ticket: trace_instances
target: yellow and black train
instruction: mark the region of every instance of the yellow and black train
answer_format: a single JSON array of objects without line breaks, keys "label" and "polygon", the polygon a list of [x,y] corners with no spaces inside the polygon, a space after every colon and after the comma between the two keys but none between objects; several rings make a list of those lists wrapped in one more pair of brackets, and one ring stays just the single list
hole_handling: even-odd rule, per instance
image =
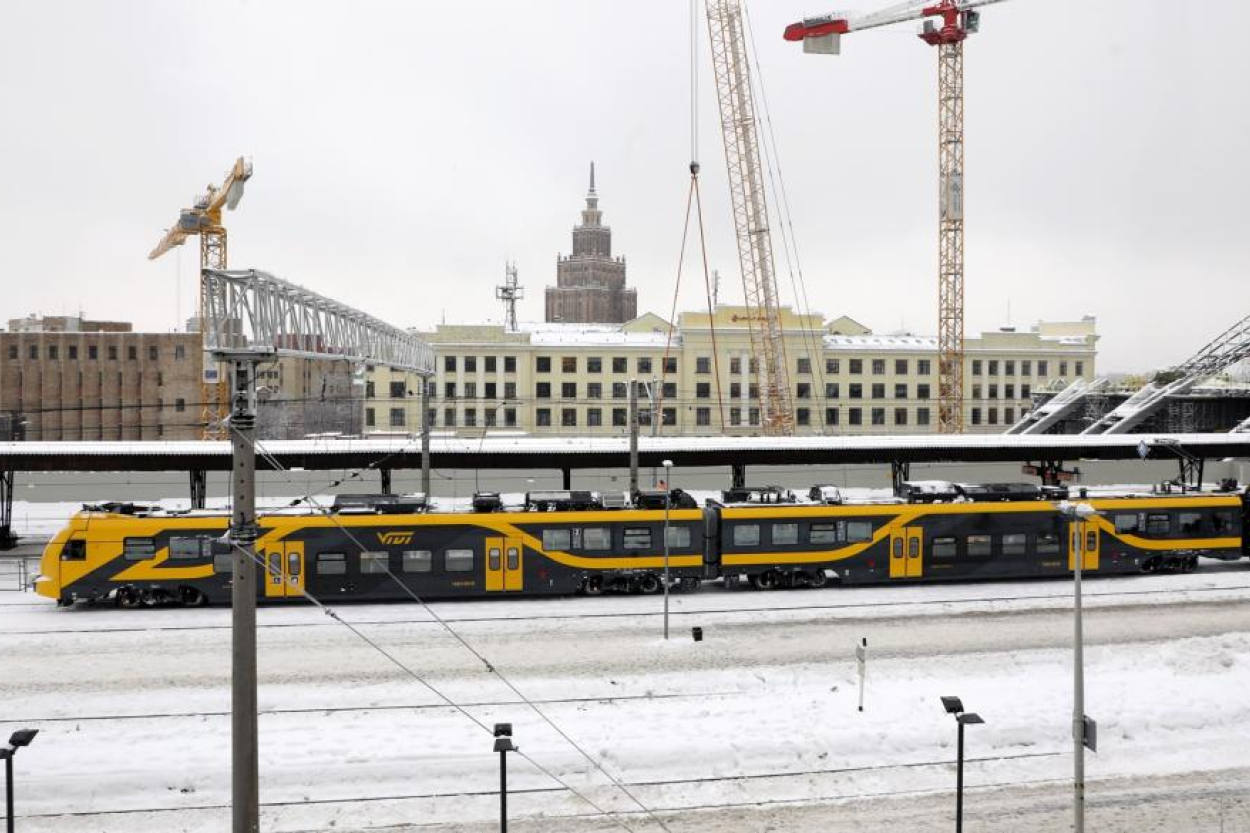
[{"label": "yellow and black train", "polygon": [[[1101,575],[1192,570],[1201,556],[1231,561],[1250,555],[1244,533],[1250,518],[1248,494],[1191,494],[1093,498],[1098,514],[1083,522],[1069,522],[1051,500],[1021,498],[839,504],[709,504],[700,508],[686,496],[667,515],[670,587],[688,591],[711,579],[763,588],[1064,576],[1070,572],[1079,534],[1085,571]],[[602,508],[592,500],[562,501],[557,497],[514,510],[438,513],[384,499],[358,500],[331,513],[285,511],[261,517],[255,549],[263,566],[263,601],[315,598],[369,600],[661,591],[665,559],[665,510],[650,508]],[[37,592],[68,606],[77,600],[113,600],[124,606],[176,603],[196,605],[229,601],[233,554],[224,537],[230,520],[225,513],[173,512],[125,504],[83,507],[44,549]]]}]

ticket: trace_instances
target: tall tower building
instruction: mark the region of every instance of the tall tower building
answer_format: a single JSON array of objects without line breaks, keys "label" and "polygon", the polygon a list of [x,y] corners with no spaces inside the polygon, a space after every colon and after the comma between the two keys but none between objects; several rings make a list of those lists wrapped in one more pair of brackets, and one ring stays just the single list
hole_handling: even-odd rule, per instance
[{"label": "tall tower building", "polygon": [[590,167],[590,183],[581,224],[574,227],[572,255],[557,257],[557,286],[546,288],[545,318],[547,322],[592,323],[621,323],[637,318],[636,290],[626,287],[626,266],[624,257],[611,257],[611,228],[603,225],[596,192],[593,161]]}]

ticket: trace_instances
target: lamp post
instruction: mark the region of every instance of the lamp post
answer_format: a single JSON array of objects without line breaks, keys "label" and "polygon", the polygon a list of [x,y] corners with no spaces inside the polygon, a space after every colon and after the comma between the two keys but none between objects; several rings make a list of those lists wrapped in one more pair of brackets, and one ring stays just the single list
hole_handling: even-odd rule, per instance
[{"label": "lamp post", "polygon": [[958,730],[957,757],[956,825],[956,833],[962,833],[963,799],[964,729],[966,725],[984,724],[984,720],[977,714],[964,712],[960,698],[951,696],[944,696],[940,698],[947,713],[953,714],[957,720]]},{"label": "lamp post", "polygon": [[1086,743],[1086,719],[1084,715],[1084,702],[1082,592],[1081,586],[1086,534],[1085,525],[1098,512],[1087,502],[1075,503],[1063,501],[1057,505],[1061,515],[1069,520],[1071,525],[1067,537],[1070,543],[1074,571],[1074,697],[1072,727],[1074,750],[1074,833],[1084,833],[1084,747]]},{"label": "lamp post", "polygon": [[500,827],[501,833],[507,833],[507,783],[506,756],[508,752],[515,752],[520,750],[512,743],[512,723],[496,723],[494,727],[494,750],[500,754]]},{"label": "lamp post", "polygon": [[12,734],[7,745],[0,748],[0,756],[5,760],[6,791],[7,833],[14,833],[15,825],[14,796],[14,775],[13,760],[18,749],[29,745],[33,741],[39,730],[35,729],[25,729],[16,731]]},{"label": "lamp post", "polygon": [[664,639],[669,640],[669,601],[670,579],[670,556],[669,527],[672,489],[671,476],[673,461],[666,459],[661,462],[665,470],[665,492],[664,541],[663,589],[664,603]]}]

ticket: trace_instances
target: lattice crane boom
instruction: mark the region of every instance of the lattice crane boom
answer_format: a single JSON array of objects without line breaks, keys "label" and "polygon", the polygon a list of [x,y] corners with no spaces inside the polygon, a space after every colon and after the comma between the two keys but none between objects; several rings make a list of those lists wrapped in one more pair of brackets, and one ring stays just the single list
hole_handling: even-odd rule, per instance
[{"label": "lattice crane boom", "polygon": [[706,0],[712,58],[727,165],[732,208],[747,311],[747,321],[758,382],[759,402],[764,432],[770,435],[792,435],[794,420],[786,355],[781,323],[761,154],[742,9],[739,0]]},{"label": "lattice crane boom", "polygon": [[853,18],[832,14],[806,19],[785,28],[784,39],[803,42],[805,51],[838,55],[842,34],[913,20],[925,20],[920,39],[938,48],[939,130],[939,301],[938,331],[939,407],[938,425],[940,433],[962,433],[964,428],[964,179],[964,85],[963,40],[980,28],[978,7],[999,3],[1006,0],[911,0],[868,15]]},{"label": "lattice crane boom", "polygon": [[[177,246],[183,245],[188,237],[199,235],[201,280],[197,303],[197,316],[203,333],[206,304],[203,269],[225,270],[227,266],[227,233],[222,217],[224,209],[234,210],[242,198],[245,184],[252,175],[252,164],[239,156],[220,185],[208,185],[206,193],[195,200],[193,206],[181,211],[177,223],[167,231],[148,256],[148,260],[155,260]],[[203,439],[217,439],[221,437],[221,421],[225,413],[223,385],[203,381],[201,387]]]}]

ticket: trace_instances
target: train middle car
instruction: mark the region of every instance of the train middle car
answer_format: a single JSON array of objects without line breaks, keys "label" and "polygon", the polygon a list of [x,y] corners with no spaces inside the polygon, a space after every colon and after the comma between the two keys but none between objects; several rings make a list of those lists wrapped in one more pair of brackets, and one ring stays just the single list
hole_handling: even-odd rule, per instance
[{"label": "train middle car", "polygon": [[[711,578],[761,588],[1062,576],[1074,569],[1074,552],[1083,551],[1083,570],[1099,574],[1193,570],[1199,556],[1230,560],[1246,556],[1247,496],[1189,495],[1093,499],[1099,514],[1084,522],[1069,522],[1050,501],[804,505],[709,505],[701,509],[673,509],[668,520],[669,575],[674,588],[692,590]],[[645,509],[507,512],[276,514],[262,518],[255,549],[261,565],[261,598],[276,601],[301,598],[306,591],[318,598],[364,600],[619,592],[659,592],[665,568],[664,511]],[[45,550],[37,591],[62,603],[111,598],[124,605],[228,601],[234,554],[224,542],[228,518],[212,513],[179,514],[110,505],[78,513]]]}]

